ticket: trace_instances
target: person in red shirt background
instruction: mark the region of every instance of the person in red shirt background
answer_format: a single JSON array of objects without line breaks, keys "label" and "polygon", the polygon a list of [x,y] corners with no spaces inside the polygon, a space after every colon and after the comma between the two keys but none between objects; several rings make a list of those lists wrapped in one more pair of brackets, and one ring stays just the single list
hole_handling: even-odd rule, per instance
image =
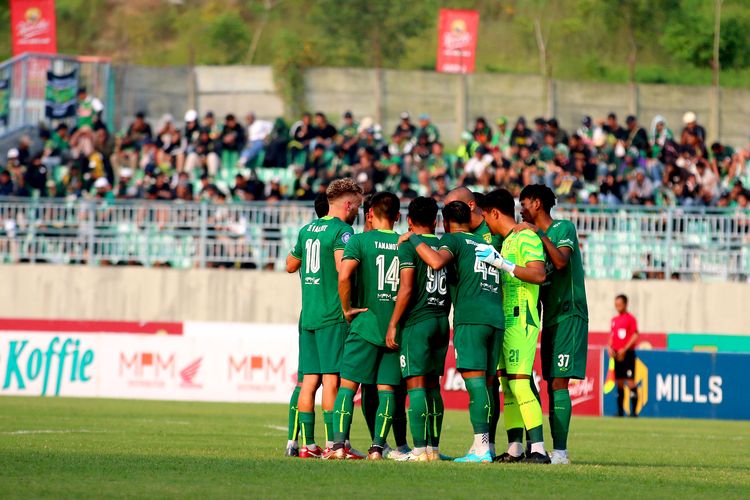
[{"label": "person in red shirt background", "polygon": [[638,400],[637,387],[634,379],[636,356],[635,350],[639,337],[636,318],[627,311],[628,299],[626,295],[620,294],[615,299],[615,308],[618,314],[611,320],[611,334],[609,344],[609,356],[615,360],[615,376],[618,394],[617,401],[619,417],[624,416],[624,389],[625,383],[630,388],[631,402],[631,416],[635,417]]}]

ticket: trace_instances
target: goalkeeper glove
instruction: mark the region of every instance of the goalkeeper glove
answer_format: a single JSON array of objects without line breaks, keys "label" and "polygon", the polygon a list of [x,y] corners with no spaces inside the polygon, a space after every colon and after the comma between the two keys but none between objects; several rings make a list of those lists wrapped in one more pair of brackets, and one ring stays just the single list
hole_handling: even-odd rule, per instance
[{"label": "goalkeeper glove", "polygon": [[495,248],[490,245],[481,244],[476,247],[475,252],[477,258],[483,262],[508,273],[514,277],[515,264],[506,259],[502,258]]}]

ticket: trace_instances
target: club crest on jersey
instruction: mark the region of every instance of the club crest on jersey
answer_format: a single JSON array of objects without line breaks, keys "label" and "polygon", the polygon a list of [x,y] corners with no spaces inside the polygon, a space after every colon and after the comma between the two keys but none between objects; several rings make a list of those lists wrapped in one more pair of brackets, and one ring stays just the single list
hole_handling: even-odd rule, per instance
[{"label": "club crest on jersey", "polygon": [[492,237],[490,233],[485,233],[483,236],[483,238],[487,244],[491,244],[492,242]]},{"label": "club crest on jersey", "polygon": [[346,245],[350,239],[352,235],[352,233],[346,232],[348,233],[344,233],[341,238],[343,243]]}]

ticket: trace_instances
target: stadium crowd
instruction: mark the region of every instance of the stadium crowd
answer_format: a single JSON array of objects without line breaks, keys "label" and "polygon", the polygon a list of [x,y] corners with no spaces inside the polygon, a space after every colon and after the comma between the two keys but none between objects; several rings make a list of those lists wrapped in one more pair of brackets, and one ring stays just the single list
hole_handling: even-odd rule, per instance
[{"label": "stadium crowd", "polygon": [[437,125],[424,113],[415,121],[408,112],[401,113],[398,125],[389,133],[367,116],[357,121],[351,112],[345,112],[337,128],[322,112],[305,114],[290,127],[281,117],[270,123],[250,113],[242,121],[230,113],[220,122],[210,110],[201,117],[195,110],[186,111],[182,127],[171,115],[164,115],[153,126],[141,112],[127,128],[114,134],[101,119],[101,106],[81,88],[77,120],[73,126],[61,123],[52,129],[42,129],[43,151],[34,152],[28,136],[8,152],[6,166],[0,173],[0,196],[198,201],[311,200],[334,179],[351,175],[368,194],[379,189],[397,193],[404,202],[420,195],[441,199],[450,189],[461,185],[483,193],[502,186],[517,196],[525,185],[544,183],[551,187],[561,201],[596,205],[719,206],[748,207],[750,180],[750,148],[736,150],[722,143],[706,144],[706,132],[694,112],[685,112],[680,128],[671,128],[662,116],[654,117],[647,129],[632,115],[621,123],[613,112],[599,121],[586,116],[576,131],[563,130],[556,119],[535,118],[530,124],[522,115],[513,122],[502,116],[492,122],[478,116],[471,129],[463,132],[457,147],[446,148]]}]

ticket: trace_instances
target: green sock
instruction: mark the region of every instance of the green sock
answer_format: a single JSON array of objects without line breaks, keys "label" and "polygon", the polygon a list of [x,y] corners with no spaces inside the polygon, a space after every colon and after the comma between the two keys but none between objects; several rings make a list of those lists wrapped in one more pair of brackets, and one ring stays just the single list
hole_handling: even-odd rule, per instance
[{"label": "green sock", "polygon": [[444,404],[440,390],[440,388],[429,388],[427,394],[428,394],[429,414],[429,421],[428,444],[433,447],[437,448],[439,445],[444,415]]},{"label": "green sock", "polygon": [[375,419],[377,414],[378,402],[378,395],[376,385],[361,385],[361,404],[363,415],[372,440],[374,439]]},{"label": "green sock", "polygon": [[499,392],[500,388],[499,380],[495,377],[493,377],[493,385],[489,388],[492,405],[491,412],[492,410],[491,416],[489,434],[489,442],[494,445],[495,442],[498,424],[500,417],[500,396]]},{"label": "green sock", "polygon": [[491,414],[491,406],[492,402],[486,382],[485,376],[465,378],[465,384],[470,397],[469,408],[470,419],[473,429],[473,434],[482,434],[489,433]]},{"label": "green sock", "polygon": [[297,404],[300,391],[300,386],[296,386],[292,394],[289,405],[288,436],[288,440],[292,441],[297,439],[299,432],[299,420]]},{"label": "green sock", "polygon": [[509,381],[509,385],[512,392],[516,399],[520,414],[522,418],[523,425],[528,431],[528,436],[529,442],[534,443],[543,442],[543,437],[542,422],[543,420],[541,407],[539,403],[531,389],[529,379],[515,379]]},{"label": "green sock", "polygon": [[572,405],[568,389],[554,390],[550,403],[550,425],[553,442],[553,449],[558,450],[567,450],[567,440],[571,418],[572,410]]},{"label": "green sock", "polygon": [[304,446],[307,446],[315,443],[314,431],[315,423],[315,411],[311,412],[299,412],[299,422],[302,442]]},{"label": "green sock", "polygon": [[385,443],[392,424],[395,407],[395,396],[393,391],[389,390],[378,390],[379,404],[375,422],[375,435],[373,441],[373,445],[383,447]]},{"label": "green sock", "polygon": [[334,436],[333,425],[333,410],[323,410],[324,425],[326,445],[333,440]]},{"label": "green sock", "polygon": [[504,401],[504,421],[509,443],[522,443],[524,431],[524,426],[523,421],[516,398],[511,389],[508,378],[503,377],[502,382]]},{"label": "green sock", "polygon": [[428,405],[426,388],[415,388],[408,391],[409,399],[409,415],[408,419],[414,445],[414,447],[421,448],[427,446],[428,431]]},{"label": "green sock", "polygon": [[407,437],[406,401],[407,392],[404,385],[395,388],[394,395],[395,398],[394,403],[395,405],[393,414],[392,427],[394,436],[394,440],[397,447],[403,446],[408,444]]},{"label": "green sock", "polygon": [[333,417],[333,434],[335,443],[344,443],[349,435],[349,430],[351,426],[353,410],[354,410],[354,399],[355,391],[348,388],[340,387],[334,404]]},{"label": "green sock", "polygon": [[[530,381],[530,385],[532,392],[536,398],[539,403],[541,409],[541,398],[535,382],[533,379]],[[526,439],[527,443],[529,443],[533,442],[530,438],[528,430],[526,430]]]}]

